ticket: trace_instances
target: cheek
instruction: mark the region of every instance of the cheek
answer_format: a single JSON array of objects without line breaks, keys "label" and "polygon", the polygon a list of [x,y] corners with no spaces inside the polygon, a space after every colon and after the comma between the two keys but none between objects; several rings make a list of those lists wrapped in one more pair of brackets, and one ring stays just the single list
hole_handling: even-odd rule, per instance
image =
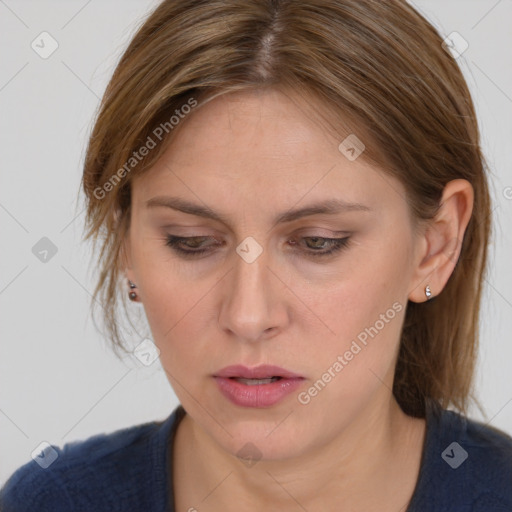
[{"label": "cheek", "polygon": [[[356,384],[359,379],[364,379],[371,374],[370,369],[377,375],[383,378],[394,360],[398,346],[405,308],[404,299],[397,294],[390,293],[370,281],[367,287],[347,283],[343,290],[344,294],[330,294],[320,314],[330,329],[324,329],[324,333],[315,345],[323,347],[321,351],[315,351],[312,355],[316,360],[317,372],[329,371],[337,360],[344,367],[336,373],[343,374],[343,379],[349,379],[351,384]],[[350,385],[344,389],[355,390],[354,386]]]},{"label": "cheek", "polygon": [[[390,246],[373,249],[348,266],[342,277],[329,279],[331,284],[324,286],[316,292],[310,292],[311,308],[324,323],[329,326],[329,330],[324,328],[316,346],[321,346],[322,350],[312,351],[311,356],[316,362],[316,378],[322,381],[329,381],[329,392],[324,395],[334,394],[340,399],[353,400],[373,390],[380,385],[393,368],[399,346],[399,341],[407,303],[407,255],[402,251],[398,253]],[[336,377],[330,378],[333,373]]]},{"label": "cheek", "polygon": [[[301,291],[311,309],[330,327],[330,332],[325,328],[326,339],[350,339],[355,337],[366,328],[372,326],[398,301],[405,310],[408,281],[408,258],[403,250],[395,251],[391,245],[376,242],[363,250],[357,251],[357,255],[344,260],[340,270],[323,276],[322,281],[317,281],[313,286],[305,285]],[[391,309],[388,316],[393,316],[392,323],[396,324],[395,317],[395,310]],[[332,331],[338,335],[333,337]]]},{"label": "cheek", "polygon": [[313,431],[318,428],[318,423],[322,422],[325,436],[335,435],[340,426],[349,424],[351,419],[356,417],[378,396],[387,395],[392,392],[392,380],[405,308],[401,300],[392,301],[392,295],[383,291],[383,286],[376,286],[375,282],[369,278],[364,288],[357,283],[347,283],[342,292],[330,294],[323,312],[332,329],[337,335],[325,334],[313,344],[313,349],[305,347],[303,360],[308,361],[311,369],[311,377],[296,398],[296,410],[304,424],[303,428],[307,431]]},{"label": "cheek", "polygon": [[205,336],[205,326],[212,317],[211,300],[215,293],[216,280],[212,277],[194,278],[186,272],[172,258],[162,262],[156,258],[145,260],[138,271],[143,287],[140,291],[144,309],[155,343],[160,350],[162,362],[165,368],[171,372],[178,367],[193,368],[192,363],[199,360],[206,353],[208,340],[213,339],[209,336]]}]

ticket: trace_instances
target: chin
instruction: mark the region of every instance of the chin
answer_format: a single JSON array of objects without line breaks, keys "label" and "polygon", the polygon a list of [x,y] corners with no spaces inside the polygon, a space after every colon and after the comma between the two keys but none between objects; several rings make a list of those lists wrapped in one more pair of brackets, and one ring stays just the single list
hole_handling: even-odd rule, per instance
[{"label": "chin", "polygon": [[[275,421],[258,422],[245,420],[238,422],[232,421],[226,426],[232,438],[224,432],[217,440],[224,450],[239,458],[249,466],[259,460],[264,461],[275,461],[284,460],[296,457],[306,451],[309,444],[308,439],[314,445],[314,440],[310,438],[311,434],[304,432],[291,423],[285,424],[292,418],[289,418],[281,424]],[[286,417],[285,413],[281,419]]]}]

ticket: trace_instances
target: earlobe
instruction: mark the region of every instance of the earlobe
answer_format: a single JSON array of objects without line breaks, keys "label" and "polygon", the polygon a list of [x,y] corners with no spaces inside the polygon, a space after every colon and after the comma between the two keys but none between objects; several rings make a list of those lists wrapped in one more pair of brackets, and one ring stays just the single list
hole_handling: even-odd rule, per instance
[{"label": "earlobe", "polygon": [[135,283],[134,283],[129,279],[128,278],[128,283],[130,291],[129,292],[129,299],[132,301],[138,301],[138,296],[136,291],[135,290],[137,287]]},{"label": "earlobe", "polygon": [[[130,231],[129,226],[124,230],[124,235],[119,248],[118,258],[119,268],[123,270],[128,288],[128,296],[131,301],[136,302],[140,302],[140,297],[136,290],[137,288],[132,270],[132,261],[131,246]],[[118,230],[122,228],[117,225]],[[116,221],[120,220],[118,217]]]},{"label": "earlobe", "polygon": [[131,282],[135,281],[135,276],[133,275],[132,268],[131,243],[130,238],[128,230],[124,237],[119,250],[119,265],[128,281]]},{"label": "earlobe", "polygon": [[131,301],[136,302],[140,302],[140,298],[136,290],[137,286],[133,281],[134,278],[131,271],[132,270],[129,239],[130,238],[126,237],[123,242],[120,249],[120,258],[121,268],[123,268],[126,279],[128,286],[128,296]]},{"label": "earlobe", "polygon": [[473,188],[467,180],[459,179],[450,181],[445,187],[439,209],[436,215],[428,224],[423,235],[426,249],[420,260],[416,269],[413,289],[409,292],[409,300],[416,302],[424,302],[440,294],[454,270],[460,256],[464,234],[472,214],[474,198]]}]

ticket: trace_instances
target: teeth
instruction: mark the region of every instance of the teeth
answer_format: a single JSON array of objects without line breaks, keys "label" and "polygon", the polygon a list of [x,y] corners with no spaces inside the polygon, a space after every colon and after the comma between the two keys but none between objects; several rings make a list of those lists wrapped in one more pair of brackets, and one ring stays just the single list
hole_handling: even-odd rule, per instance
[{"label": "teeth", "polygon": [[247,385],[255,385],[268,384],[276,381],[279,380],[279,377],[271,377],[273,378],[257,379],[235,378],[236,381]]}]

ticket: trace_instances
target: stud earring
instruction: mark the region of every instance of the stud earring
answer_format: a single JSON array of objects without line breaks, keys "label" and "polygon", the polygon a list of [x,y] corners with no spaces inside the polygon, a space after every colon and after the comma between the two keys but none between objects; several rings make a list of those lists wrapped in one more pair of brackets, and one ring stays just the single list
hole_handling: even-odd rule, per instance
[{"label": "stud earring", "polygon": [[136,285],[130,280],[128,280],[128,282],[129,286],[132,291],[129,292],[129,296],[130,300],[135,301],[137,297],[137,293],[134,291],[133,291],[136,287]]},{"label": "stud earring", "polygon": [[432,293],[429,285],[427,285],[425,289],[425,294],[427,298],[427,301],[432,299]]}]

